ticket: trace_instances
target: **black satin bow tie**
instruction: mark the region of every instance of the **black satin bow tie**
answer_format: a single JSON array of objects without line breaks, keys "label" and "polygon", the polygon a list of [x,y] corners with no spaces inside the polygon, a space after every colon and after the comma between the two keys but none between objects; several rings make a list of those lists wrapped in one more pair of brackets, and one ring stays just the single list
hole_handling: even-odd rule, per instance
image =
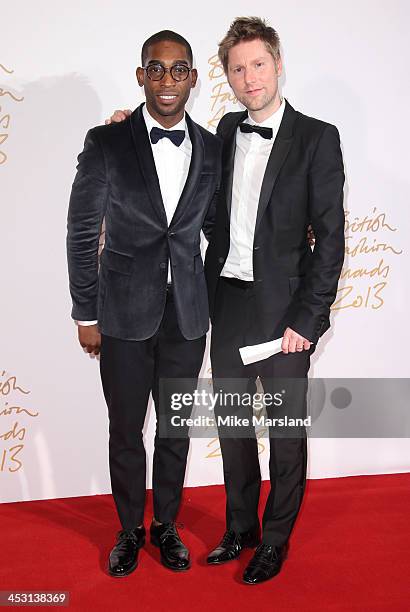
[{"label": "black satin bow tie", "polygon": [[254,132],[258,134],[262,137],[266,139],[272,139],[273,135],[273,131],[272,128],[258,126],[246,123],[240,123],[239,126],[241,132],[246,133],[250,133]]},{"label": "black satin bow tie", "polygon": [[174,145],[179,147],[182,143],[185,137],[185,130],[164,130],[157,127],[153,127],[150,132],[150,139],[153,144],[155,144],[161,139],[165,137],[170,139]]}]

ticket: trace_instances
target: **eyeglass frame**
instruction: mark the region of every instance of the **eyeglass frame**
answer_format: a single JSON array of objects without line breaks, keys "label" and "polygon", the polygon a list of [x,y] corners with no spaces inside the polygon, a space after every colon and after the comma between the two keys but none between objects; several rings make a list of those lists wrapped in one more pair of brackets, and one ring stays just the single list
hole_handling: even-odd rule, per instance
[{"label": "eyeglass frame", "polygon": [[[193,69],[181,63],[177,63],[168,68],[164,66],[159,62],[155,63],[152,63],[147,66],[143,66],[142,69],[146,72],[147,76],[151,81],[158,82],[162,80],[168,71],[170,75],[175,82],[183,82],[188,79],[189,74]],[[172,73],[173,68],[177,66],[181,66],[187,69],[187,74],[185,78],[179,80],[175,79]],[[164,71],[162,76],[158,79],[152,79],[148,73],[148,69],[154,66],[160,66]]]}]

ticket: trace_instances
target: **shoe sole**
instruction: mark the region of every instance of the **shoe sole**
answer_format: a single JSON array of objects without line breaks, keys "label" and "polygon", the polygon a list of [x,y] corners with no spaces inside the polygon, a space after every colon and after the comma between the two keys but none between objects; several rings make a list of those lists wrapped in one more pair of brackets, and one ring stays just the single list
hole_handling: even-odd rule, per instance
[{"label": "shoe sole", "polygon": [[[161,564],[168,569],[175,572],[181,572],[189,570],[191,567],[191,561],[186,567],[180,568],[176,568],[168,564],[161,555]],[[151,538],[150,543],[154,546],[160,549],[160,545],[158,541]]]}]

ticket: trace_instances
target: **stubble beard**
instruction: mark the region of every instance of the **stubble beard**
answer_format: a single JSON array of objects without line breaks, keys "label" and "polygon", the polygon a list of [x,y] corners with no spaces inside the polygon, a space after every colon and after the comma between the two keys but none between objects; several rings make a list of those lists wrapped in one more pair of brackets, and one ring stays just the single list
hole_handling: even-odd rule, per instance
[{"label": "stubble beard", "polygon": [[277,93],[275,90],[274,94],[270,95],[266,92],[262,94],[256,98],[249,97],[244,94],[240,96],[237,96],[238,100],[249,110],[254,111],[258,111],[263,110],[271,104],[275,100]]}]

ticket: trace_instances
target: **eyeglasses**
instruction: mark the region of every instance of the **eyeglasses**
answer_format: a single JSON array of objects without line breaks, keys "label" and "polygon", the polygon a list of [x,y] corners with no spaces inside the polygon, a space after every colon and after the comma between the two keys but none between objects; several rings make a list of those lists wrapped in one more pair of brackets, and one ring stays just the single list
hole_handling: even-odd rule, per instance
[{"label": "eyeglasses", "polygon": [[165,68],[162,64],[158,63],[159,64],[151,64],[143,68],[146,72],[150,80],[156,81],[160,81],[164,77],[166,72],[169,72],[174,81],[178,82],[183,81],[187,79],[189,74],[192,69],[187,66],[183,64],[175,64],[169,68]]}]

